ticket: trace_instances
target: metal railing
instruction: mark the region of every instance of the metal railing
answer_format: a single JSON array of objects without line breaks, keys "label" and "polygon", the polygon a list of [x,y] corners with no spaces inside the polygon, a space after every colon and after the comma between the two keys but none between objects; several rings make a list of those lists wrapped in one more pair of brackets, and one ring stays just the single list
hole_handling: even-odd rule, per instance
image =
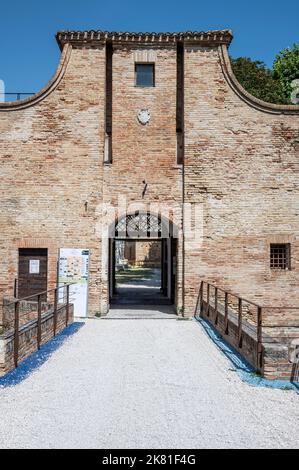
[{"label": "metal railing", "polygon": [[252,337],[256,345],[256,368],[261,369],[263,362],[263,344],[268,342],[277,343],[290,340],[299,334],[299,307],[284,307],[261,305],[241,297],[231,292],[206,281],[202,281],[200,287],[196,311],[199,311],[201,316],[206,316],[217,327],[220,314],[223,318],[223,331],[224,337],[230,335],[230,326],[237,325],[237,345],[241,354],[243,346],[243,338],[245,333]]},{"label": "metal railing", "polygon": [[1,93],[0,91],[0,102],[4,102],[17,101],[26,98],[35,94],[36,93],[20,92],[7,92]]},{"label": "metal railing", "polygon": [[[65,284],[59,287],[22,298],[3,303],[3,322],[0,326],[4,334],[13,333],[14,353],[14,366],[18,367],[19,355],[20,330],[31,322],[37,319],[37,349],[40,349],[42,341],[42,319],[44,315],[53,311],[53,336],[57,335],[57,324],[58,314],[61,309],[65,309],[65,326],[68,326],[70,311],[70,286],[73,284]],[[51,297],[50,301],[46,300]]]},{"label": "metal railing", "polygon": [[[256,367],[259,369],[262,365],[262,353],[263,349],[262,340],[262,307],[256,303],[243,298],[233,293],[208,282],[202,280],[199,295],[199,308],[200,314],[204,313],[209,319],[212,308],[214,311],[214,326],[218,325],[220,312],[223,316],[224,322],[223,330],[225,335],[229,335],[229,319],[236,320],[237,326],[237,346],[241,351],[243,347],[243,337],[246,329],[249,329],[256,342]],[[203,307],[205,303],[205,310],[203,313]]]}]

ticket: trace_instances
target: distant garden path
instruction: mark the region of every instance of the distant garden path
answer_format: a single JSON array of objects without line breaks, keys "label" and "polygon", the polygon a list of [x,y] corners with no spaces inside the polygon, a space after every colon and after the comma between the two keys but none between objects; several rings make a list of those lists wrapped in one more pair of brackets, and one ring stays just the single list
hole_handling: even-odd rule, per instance
[{"label": "distant garden path", "polygon": [[160,288],[161,286],[161,270],[157,268],[130,267],[116,273],[116,301],[118,304],[129,305],[160,304],[169,303],[166,297],[162,293]]}]

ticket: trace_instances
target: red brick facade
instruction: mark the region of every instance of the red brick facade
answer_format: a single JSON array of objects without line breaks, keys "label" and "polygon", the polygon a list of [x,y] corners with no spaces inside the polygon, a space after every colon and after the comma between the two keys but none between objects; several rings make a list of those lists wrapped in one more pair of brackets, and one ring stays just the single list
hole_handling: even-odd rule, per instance
[{"label": "red brick facade", "polygon": [[128,262],[128,264],[132,266],[155,267],[161,268],[161,244],[159,241],[155,241],[149,242],[145,241],[135,242],[137,241],[129,242],[131,241],[125,243],[124,250],[124,257]]},{"label": "red brick facade", "polygon": [[[116,207],[120,197],[132,202],[145,204],[149,208],[152,202],[182,207],[182,203],[199,204],[203,211],[203,242],[191,241],[182,235],[184,220],[183,209],[179,215],[176,269],[175,303],[178,311],[190,316],[194,314],[200,281],[204,279],[230,289],[240,295],[267,305],[298,306],[299,260],[298,199],[299,107],[270,105],[250,97],[236,82],[231,72],[226,50],[232,36],[229,31],[206,33],[164,34],[142,35],[93,32],[77,33],[60,33],[56,36],[63,51],[57,73],[45,88],[32,97],[18,102],[0,104],[0,161],[1,165],[0,302],[5,294],[11,297],[18,267],[18,247],[48,248],[48,289],[56,285],[58,248],[89,248],[91,253],[89,283],[89,315],[106,314],[109,308],[108,269],[108,241],[102,239],[100,230],[103,202]],[[291,270],[270,271],[269,255],[270,243],[291,243]],[[155,87],[135,87],[135,62],[155,64]],[[178,105],[177,78],[178,74],[177,43],[183,47],[183,105]],[[184,164],[178,163],[178,107],[183,118]],[[107,45],[112,49],[112,88],[107,91]],[[146,108],[150,110],[150,121],[144,126],[137,119],[138,111]],[[107,129],[107,99],[112,101],[112,115]],[[106,158],[105,147],[110,138],[112,161]]]}]

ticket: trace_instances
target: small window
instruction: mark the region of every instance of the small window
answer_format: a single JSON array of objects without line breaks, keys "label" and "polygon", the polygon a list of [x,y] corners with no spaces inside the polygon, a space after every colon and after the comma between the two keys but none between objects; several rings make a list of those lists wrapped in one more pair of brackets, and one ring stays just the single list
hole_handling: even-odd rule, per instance
[{"label": "small window", "polygon": [[135,64],[135,85],[141,87],[154,87],[155,85],[154,68],[154,64]]},{"label": "small window", "polygon": [[282,270],[290,269],[290,244],[271,244],[270,247],[270,268],[273,269],[284,269]]}]

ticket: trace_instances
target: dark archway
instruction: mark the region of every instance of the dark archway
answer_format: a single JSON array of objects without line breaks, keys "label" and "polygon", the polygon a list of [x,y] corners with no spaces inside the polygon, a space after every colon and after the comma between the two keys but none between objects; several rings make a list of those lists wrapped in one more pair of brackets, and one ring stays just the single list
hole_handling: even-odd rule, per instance
[{"label": "dark archway", "polygon": [[[111,303],[142,304],[148,305],[167,304],[175,304],[176,278],[177,240],[175,231],[172,223],[167,219],[158,215],[147,212],[141,212],[137,211],[132,214],[127,214],[117,219],[111,228],[109,236],[110,237],[109,250],[109,291]],[[128,265],[121,266],[120,257],[123,255],[125,244],[129,242],[135,244],[145,242],[149,245],[157,244],[161,245],[159,251],[160,255],[159,268],[148,270],[155,274],[149,279],[142,278],[142,268],[138,273],[139,277],[136,281],[132,283],[132,289],[128,284],[126,289],[117,285],[117,279],[122,278],[119,274],[119,269],[128,270]],[[144,279],[144,285],[139,283]],[[159,287],[157,283],[159,277]],[[144,271],[149,268],[143,268]],[[152,278],[152,284],[149,282]],[[126,273],[122,277],[126,277]]]}]

